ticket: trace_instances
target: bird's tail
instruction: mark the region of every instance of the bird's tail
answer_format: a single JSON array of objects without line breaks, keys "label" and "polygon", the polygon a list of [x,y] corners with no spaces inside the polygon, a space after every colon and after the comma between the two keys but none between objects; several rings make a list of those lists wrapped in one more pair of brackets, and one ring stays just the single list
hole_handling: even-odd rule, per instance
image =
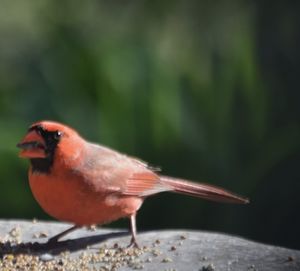
[{"label": "bird's tail", "polygon": [[206,199],[219,202],[235,203],[244,204],[249,203],[249,199],[242,197],[218,187],[206,184],[200,183],[196,183],[180,179],[170,177],[166,176],[159,176],[162,183],[170,187],[173,192],[184,194],[192,196]]}]

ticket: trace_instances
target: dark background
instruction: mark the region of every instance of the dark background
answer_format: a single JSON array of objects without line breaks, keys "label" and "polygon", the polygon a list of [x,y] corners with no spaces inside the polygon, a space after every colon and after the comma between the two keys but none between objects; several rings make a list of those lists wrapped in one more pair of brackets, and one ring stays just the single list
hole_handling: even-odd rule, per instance
[{"label": "dark background", "polygon": [[[212,183],[250,197],[252,203],[246,206],[224,205],[168,193],[148,199],[139,213],[137,226],[140,230],[164,228],[189,228],[229,233],[268,243],[300,249],[300,179],[300,136],[299,75],[300,15],[299,1],[198,1],[95,1],[56,1],[52,0],[30,1],[1,0],[0,5],[0,172],[1,179],[0,218],[30,218],[49,219],[33,199],[27,181],[27,161],[19,159],[16,145],[32,122],[43,119],[60,121],[77,129],[86,138],[148,161],[155,166],[161,166],[164,174]],[[127,221],[117,221],[113,226],[126,226]]]}]

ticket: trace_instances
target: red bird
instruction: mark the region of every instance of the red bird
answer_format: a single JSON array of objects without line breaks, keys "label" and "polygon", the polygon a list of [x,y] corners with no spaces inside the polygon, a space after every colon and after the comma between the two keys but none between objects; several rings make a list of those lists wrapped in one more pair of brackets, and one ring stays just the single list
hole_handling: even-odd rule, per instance
[{"label": "red bird", "polygon": [[130,218],[131,232],[132,236],[130,244],[136,246],[136,215],[145,198],[158,193],[168,191],[179,193],[216,201],[234,203],[248,203],[248,200],[218,187],[160,175],[155,172],[144,162],[120,153],[109,148],[86,141],[74,130],[66,125],[50,121],[41,121],[31,125],[25,137],[17,146],[21,148],[20,157],[30,159],[29,178],[30,187],[35,198],[46,213],[58,220],[72,222],[75,226],[49,239],[53,243],[69,232],[79,227],[94,224],[104,224],[125,217]]}]

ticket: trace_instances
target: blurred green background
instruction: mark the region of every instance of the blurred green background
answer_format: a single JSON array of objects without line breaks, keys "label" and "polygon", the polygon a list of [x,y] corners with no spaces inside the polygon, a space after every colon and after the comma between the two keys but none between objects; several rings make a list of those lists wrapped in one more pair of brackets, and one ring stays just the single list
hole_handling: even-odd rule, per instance
[{"label": "blurred green background", "polygon": [[[16,145],[32,122],[43,119],[56,120],[72,126],[88,139],[114,148],[147,161],[152,165],[161,167],[164,174],[216,184],[251,198],[251,204],[247,206],[224,205],[168,193],[161,194],[146,201],[138,216],[138,229],[143,230],[163,228],[190,228],[229,233],[268,243],[300,249],[300,179],[300,112],[299,75],[300,9],[299,2],[281,1],[149,1],[144,0],[130,1],[55,1],[51,0],[27,1],[0,0],[0,173],[1,179],[0,218],[29,218],[50,219],[34,201],[27,183],[27,161],[19,159]],[[126,220],[111,224],[118,227],[128,225]]]}]

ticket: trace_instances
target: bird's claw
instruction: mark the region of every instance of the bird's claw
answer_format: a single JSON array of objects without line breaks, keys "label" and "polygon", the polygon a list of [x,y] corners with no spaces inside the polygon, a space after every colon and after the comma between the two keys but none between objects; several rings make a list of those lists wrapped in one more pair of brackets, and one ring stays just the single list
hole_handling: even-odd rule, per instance
[{"label": "bird's claw", "polygon": [[127,248],[140,248],[136,240],[137,239],[132,238],[129,245],[128,244]]}]

